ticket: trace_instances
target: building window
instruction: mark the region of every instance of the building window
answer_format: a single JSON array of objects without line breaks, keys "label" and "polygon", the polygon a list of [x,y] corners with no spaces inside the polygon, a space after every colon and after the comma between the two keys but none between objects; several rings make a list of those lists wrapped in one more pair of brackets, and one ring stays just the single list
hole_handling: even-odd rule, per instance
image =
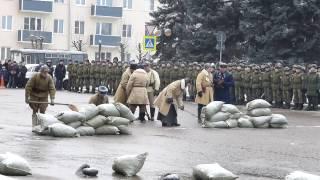
[{"label": "building window", "polygon": [[[101,52],[101,60],[111,60],[112,55],[111,52]],[[95,55],[95,60],[98,61],[99,61],[99,52],[96,52]]]},{"label": "building window", "polygon": [[63,33],[64,23],[64,21],[62,20],[55,19],[54,22],[54,33]]},{"label": "building window", "polygon": [[96,3],[98,5],[103,6],[107,6],[112,7],[112,0],[97,0]]},{"label": "building window", "polygon": [[110,23],[97,23],[96,26],[96,34],[101,35],[111,35],[112,33],[112,24]]},{"label": "building window", "polygon": [[2,29],[5,30],[12,30],[12,16],[2,16]]},{"label": "building window", "polygon": [[75,34],[84,34],[84,21],[75,21]]},{"label": "building window", "polygon": [[10,48],[6,47],[1,47],[1,53],[0,51],[1,55],[0,53],[1,60],[11,59],[10,58]]},{"label": "building window", "polygon": [[132,25],[123,25],[122,36],[123,37],[131,37],[132,29]]},{"label": "building window", "polygon": [[31,30],[36,31],[34,30],[41,31],[42,24],[41,21],[43,21],[39,18],[31,17],[25,17],[24,20],[24,30]]},{"label": "building window", "polygon": [[76,0],[76,4],[79,5],[85,5],[85,0]]},{"label": "building window", "polygon": [[59,3],[64,3],[64,0],[54,0],[54,2]]},{"label": "building window", "polygon": [[123,8],[132,9],[132,0],[123,0]]},{"label": "building window", "polygon": [[154,0],[145,0],[145,10],[148,11],[153,11],[154,9]]}]

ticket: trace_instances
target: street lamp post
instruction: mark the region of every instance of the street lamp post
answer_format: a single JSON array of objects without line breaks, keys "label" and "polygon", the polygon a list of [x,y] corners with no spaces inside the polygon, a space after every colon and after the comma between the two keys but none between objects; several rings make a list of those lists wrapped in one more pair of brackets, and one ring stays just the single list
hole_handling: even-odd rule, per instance
[{"label": "street lamp post", "polygon": [[99,53],[98,51],[99,55],[99,61],[101,61],[101,47],[102,49],[101,44],[101,40],[99,40]]}]

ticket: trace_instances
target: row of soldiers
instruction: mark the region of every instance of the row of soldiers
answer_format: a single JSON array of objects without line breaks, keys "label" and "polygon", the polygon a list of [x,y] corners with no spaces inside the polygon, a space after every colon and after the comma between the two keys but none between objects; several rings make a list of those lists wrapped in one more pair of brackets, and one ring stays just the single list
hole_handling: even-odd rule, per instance
[{"label": "row of soldiers", "polygon": [[306,66],[298,65],[294,65],[290,67],[278,63],[276,64],[250,65],[249,66],[241,65],[231,65],[228,70],[233,74],[234,84],[234,89],[232,89],[235,101],[235,104],[242,104],[246,101],[250,101],[255,99],[262,98],[270,102],[277,108],[284,108],[289,109],[293,99],[294,104],[292,109],[299,110],[303,110],[303,104],[309,101],[307,110],[316,110],[318,107],[320,88],[320,70],[315,63]]}]

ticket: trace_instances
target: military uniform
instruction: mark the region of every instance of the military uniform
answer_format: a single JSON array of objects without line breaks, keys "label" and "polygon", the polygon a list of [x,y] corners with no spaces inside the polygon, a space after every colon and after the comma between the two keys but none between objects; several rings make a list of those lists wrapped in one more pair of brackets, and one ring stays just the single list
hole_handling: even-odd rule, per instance
[{"label": "military uniform", "polygon": [[70,62],[67,66],[68,78],[68,91],[71,91],[72,87],[72,84],[74,80],[74,75],[73,77],[72,70],[74,65],[71,60],[71,64]]},{"label": "military uniform", "polygon": [[272,99],[271,82],[271,76],[270,67],[266,67],[264,71],[263,73],[262,71],[262,85],[264,97],[264,99],[270,103],[271,105],[272,103]]},{"label": "military uniform", "polygon": [[80,92],[81,93],[83,89],[83,87],[84,83],[83,85],[84,77],[83,75],[84,71],[84,66],[82,62],[81,62],[77,68],[76,71],[77,80],[76,87],[76,91]]},{"label": "military uniform", "polygon": [[251,101],[252,100],[251,87],[252,82],[252,78],[251,74],[250,69],[248,66],[245,70],[245,72],[243,76],[243,80],[244,94],[245,94],[247,98],[247,102]]},{"label": "military uniform", "polygon": [[261,89],[262,83],[261,85],[262,80],[261,73],[259,71],[259,67],[255,67],[254,70],[253,74],[252,75],[252,82],[251,80],[252,87],[251,85],[252,91],[252,99],[257,99],[261,98]]},{"label": "military uniform", "polygon": [[275,104],[274,103],[274,107],[282,107],[282,102],[281,87],[281,81],[282,71],[281,73],[280,68],[279,66],[272,72],[271,77],[271,84],[273,100]]},{"label": "military uniform", "polygon": [[234,81],[235,97],[235,103],[236,105],[240,105],[243,100],[242,91],[242,78],[241,67],[239,66],[235,72],[234,70],[233,77]]},{"label": "military uniform", "polygon": [[109,102],[108,97],[106,96],[101,95],[98,93],[97,93],[91,97],[89,101],[89,104],[95,104],[97,106],[103,104],[108,104]]},{"label": "military uniform", "polygon": [[307,110],[318,110],[318,95],[320,88],[320,79],[318,73],[317,75],[316,65],[313,65],[311,68],[309,73],[307,77],[306,78],[306,85],[307,95],[309,102],[308,101],[308,106]]},{"label": "military uniform", "polygon": [[299,110],[297,109],[302,110],[303,108],[303,97],[302,93],[304,77],[303,73],[301,71],[300,67],[298,67],[292,77],[292,85],[294,100],[295,107],[292,109]]},{"label": "military uniform", "polygon": [[86,64],[85,63],[83,70],[84,68],[83,76],[84,80],[84,84],[86,88],[86,89],[85,93],[89,93],[90,85],[90,79],[91,73],[90,75],[91,63],[90,65],[89,61],[87,61]]},{"label": "military uniform", "polygon": [[89,69],[89,74],[90,78],[89,76],[90,80],[90,84],[92,87],[92,88],[91,92],[94,93],[95,93],[96,83],[97,79],[98,80],[95,75],[96,73],[95,68],[96,70],[96,65],[94,61],[92,61],[92,63]]},{"label": "military uniform", "polygon": [[285,69],[285,73],[284,74],[281,78],[281,86],[283,102],[286,104],[283,107],[283,108],[288,109],[290,108],[290,103],[292,99],[291,100],[291,95],[290,91],[292,87],[291,83],[292,79],[292,77],[290,75],[290,70],[287,66]]}]

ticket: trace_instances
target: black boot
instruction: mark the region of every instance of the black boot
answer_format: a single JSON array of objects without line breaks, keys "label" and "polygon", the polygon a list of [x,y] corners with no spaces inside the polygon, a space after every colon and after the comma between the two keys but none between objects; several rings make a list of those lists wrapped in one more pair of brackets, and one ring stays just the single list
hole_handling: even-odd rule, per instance
[{"label": "black boot", "polygon": [[198,123],[201,123],[202,122],[201,117],[201,113],[203,106],[204,105],[198,104]]},{"label": "black boot", "polygon": [[150,107],[150,111],[151,119],[149,120],[154,121],[155,108]]},{"label": "black boot", "polygon": [[298,110],[303,110],[303,105],[305,104],[301,103],[300,103],[298,107]]},{"label": "black boot", "polygon": [[139,115],[139,120],[144,123],[145,121],[146,123],[145,116],[145,112],[140,112]]}]

